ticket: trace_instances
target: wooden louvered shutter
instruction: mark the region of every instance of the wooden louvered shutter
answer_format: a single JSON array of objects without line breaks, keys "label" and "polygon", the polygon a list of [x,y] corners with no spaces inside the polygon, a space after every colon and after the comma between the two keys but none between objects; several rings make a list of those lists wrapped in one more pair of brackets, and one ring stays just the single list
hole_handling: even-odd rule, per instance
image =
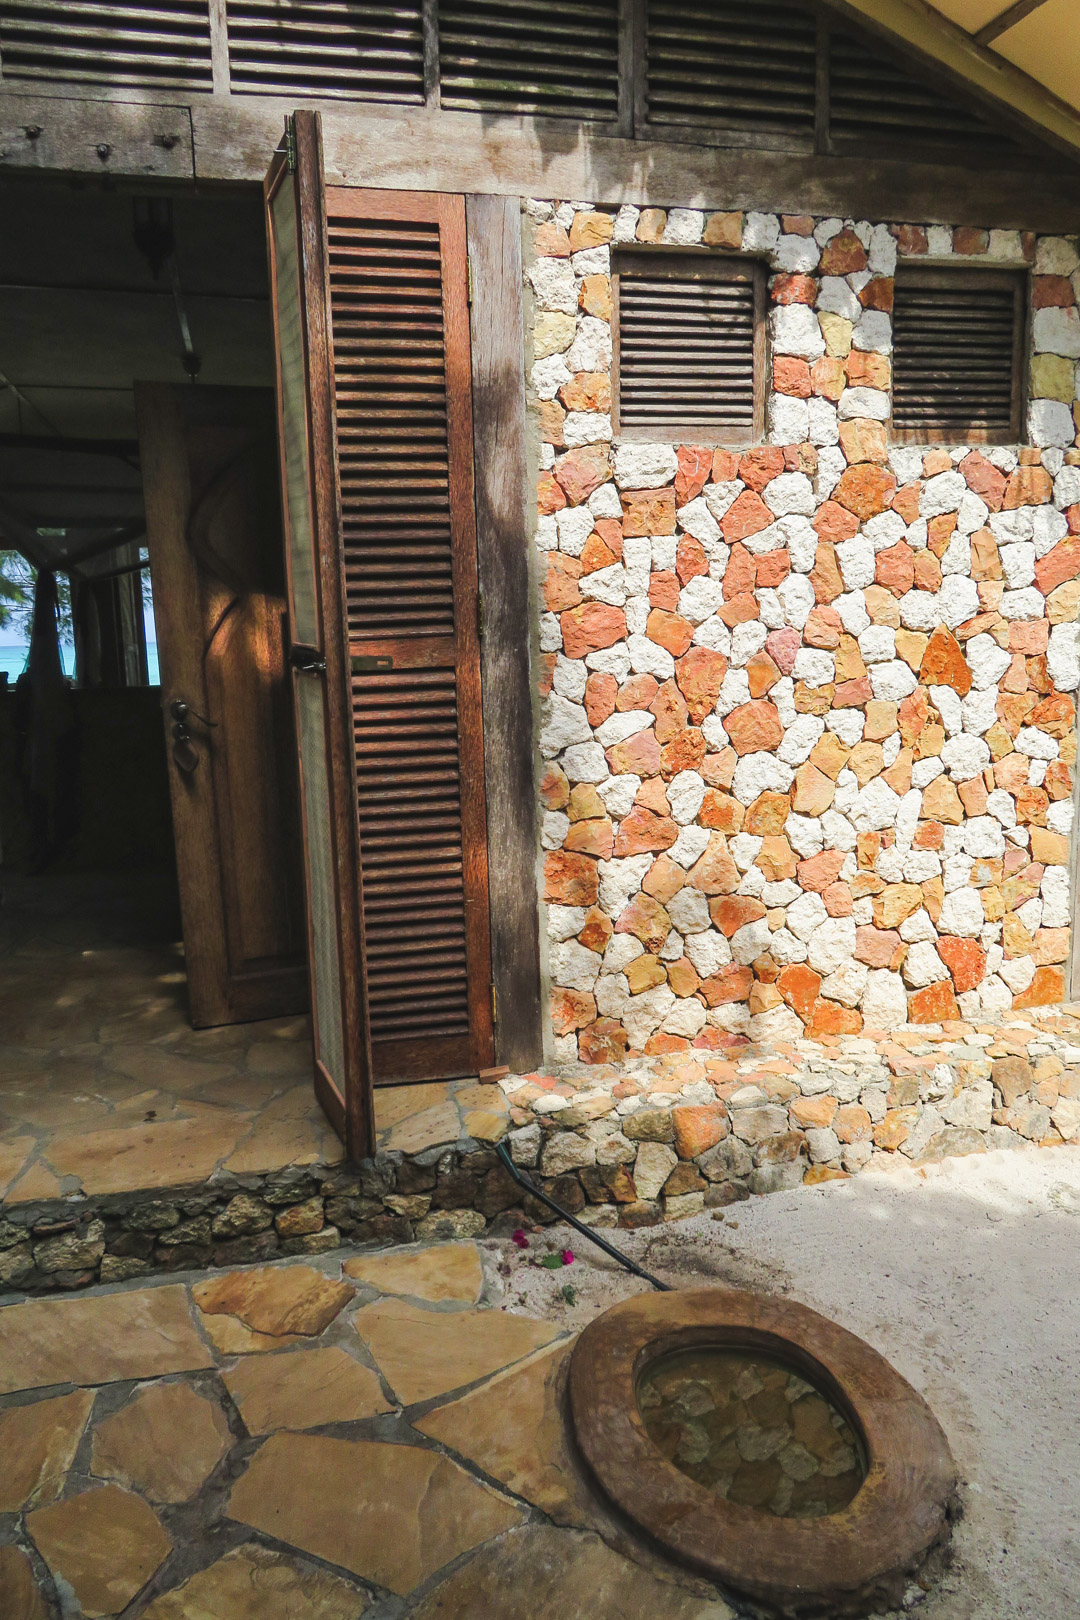
[{"label": "wooden louvered shutter", "polygon": [[230,86],[237,93],[310,96],[315,98],[346,97],[362,100],[422,104],[425,85],[423,0],[275,0],[226,0]]},{"label": "wooden louvered shutter", "polygon": [[892,426],[893,438],[915,442],[1016,442],[1021,436],[1025,298],[1024,272],[901,268],[895,285]]},{"label": "wooden louvered shutter", "polygon": [[705,253],[670,253],[654,250],[618,250],[612,257],[616,343],[614,378],[618,432],[625,438],[682,438],[690,434],[709,442],[740,445],[761,439],[764,426],[764,332],[765,268],[753,261],[718,258]]},{"label": "wooden louvered shutter", "polygon": [[0,0],[0,56],[4,79],[36,79],[211,92],[213,78],[208,0],[134,0],[106,5],[97,0]]},{"label": "wooden louvered shutter", "polygon": [[[307,349],[315,494],[327,483],[326,511],[316,537],[322,639],[295,632],[301,659],[325,660],[326,697],[342,703],[341,723],[330,738],[329,799],[349,811],[336,836],[352,843],[355,871],[344,869],[335,894],[346,926],[338,949],[342,982],[360,988],[352,1057],[345,1060],[346,1100],[357,1064],[377,1083],[467,1074],[494,1061],[476,571],[470,357],[463,198],[334,187],[320,195],[317,220],[322,333]],[[293,120],[302,222],[312,206],[307,193],[322,186],[316,157],[317,117],[299,112]],[[297,690],[308,691],[319,677],[301,672]]]},{"label": "wooden louvered shutter", "polygon": [[576,0],[572,6],[547,4],[545,0],[440,0],[438,11],[441,105],[482,112],[536,115],[615,123],[619,110],[620,0]]}]

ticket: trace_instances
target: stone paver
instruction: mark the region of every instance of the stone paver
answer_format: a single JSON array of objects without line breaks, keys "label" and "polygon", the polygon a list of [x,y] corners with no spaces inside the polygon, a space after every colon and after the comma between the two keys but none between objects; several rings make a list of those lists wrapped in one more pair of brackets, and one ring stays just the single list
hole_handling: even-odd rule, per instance
[{"label": "stone paver", "polygon": [[157,1598],[143,1611],[140,1620],[356,1620],[368,1605],[364,1594],[327,1571],[301,1566],[299,1562],[253,1543],[237,1548],[169,1593]]},{"label": "stone paver", "polygon": [[473,1244],[446,1244],[415,1251],[402,1250],[351,1259],[345,1262],[344,1271],[348,1277],[370,1284],[387,1294],[405,1295],[433,1302],[460,1301],[473,1304],[479,1296],[483,1278],[479,1254]]},{"label": "stone paver", "polygon": [[337,1346],[245,1358],[222,1376],[250,1434],[261,1435],[280,1429],[304,1430],[334,1423],[359,1421],[394,1410],[383,1394],[377,1374]]},{"label": "stone paver", "polygon": [[472,1383],[550,1342],[559,1331],[545,1324],[495,1311],[432,1311],[392,1298],[363,1307],[354,1318],[355,1326],[399,1399],[408,1406]]},{"label": "stone paver", "polygon": [[513,1532],[485,1548],[425,1598],[413,1612],[413,1620],[474,1620],[483,1615],[498,1615],[500,1620],[567,1620],[567,1616],[588,1616],[590,1620],[677,1620],[734,1620],[733,1611],[722,1600],[697,1597],[658,1579],[609,1548],[596,1535],[532,1525]]},{"label": "stone paver", "polygon": [[171,1551],[172,1542],[155,1513],[138,1495],[107,1484],[28,1514],[27,1528],[52,1573],[70,1587],[89,1620],[117,1614],[134,1597]]},{"label": "stone paver", "polygon": [[96,1477],[112,1480],[141,1492],[155,1503],[183,1503],[197,1491],[233,1444],[225,1417],[219,1407],[183,1383],[158,1383],[139,1391],[126,1406],[98,1424],[92,1445],[91,1470]]},{"label": "stone paver", "polygon": [[449,1561],[521,1521],[522,1510],[477,1481],[447,1457],[419,1447],[281,1433],[267,1440],[232,1493],[227,1511],[232,1518],[346,1568],[403,1596]]},{"label": "stone paver", "polygon": [[342,1282],[334,1283],[310,1267],[299,1266],[282,1269],[269,1268],[244,1272],[234,1272],[197,1284],[192,1293],[201,1314],[204,1327],[219,1349],[228,1352],[275,1349],[321,1333],[354,1295],[351,1286]]},{"label": "stone paver", "polygon": [[205,1179],[231,1150],[246,1122],[218,1111],[214,1117],[57,1136],[49,1144],[49,1162],[60,1176],[71,1176],[102,1194],[125,1192],[150,1187],[177,1185]]},{"label": "stone paver", "polygon": [[8,1620],[49,1620],[44,1600],[36,1584],[33,1568],[28,1557],[21,1549],[13,1545],[0,1547],[0,1613]]},{"label": "stone paver", "polygon": [[208,1367],[213,1361],[195,1326],[186,1292],[181,1286],[164,1286],[152,1289],[90,1297],[33,1301],[0,1309],[0,1394],[70,1382],[91,1385],[165,1375]]},{"label": "stone paver", "polygon": [[60,1493],[93,1405],[93,1393],[78,1389],[69,1394],[0,1411],[0,1513],[32,1509],[54,1501]]}]

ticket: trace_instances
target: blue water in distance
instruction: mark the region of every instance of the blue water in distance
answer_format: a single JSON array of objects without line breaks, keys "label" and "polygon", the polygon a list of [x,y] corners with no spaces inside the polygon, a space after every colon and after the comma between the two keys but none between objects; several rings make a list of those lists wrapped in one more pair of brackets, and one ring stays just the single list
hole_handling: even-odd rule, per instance
[{"label": "blue water in distance", "polygon": [[[9,685],[13,686],[25,667],[27,652],[26,646],[8,645],[0,645],[0,673],[7,672]],[[160,685],[158,656],[156,643],[147,643],[148,673],[148,685]],[[62,645],[61,652],[65,673],[71,676],[74,672],[74,647]]]}]

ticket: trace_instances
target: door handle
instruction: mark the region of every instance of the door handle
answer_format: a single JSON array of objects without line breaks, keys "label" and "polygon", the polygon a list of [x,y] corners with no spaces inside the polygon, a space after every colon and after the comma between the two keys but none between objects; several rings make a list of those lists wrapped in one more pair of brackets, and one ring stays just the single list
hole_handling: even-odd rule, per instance
[{"label": "door handle", "polygon": [[301,673],[326,674],[326,659],[316,647],[307,644],[293,643],[289,651],[289,662],[294,669]]},{"label": "door handle", "polygon": [[172,755],[176,767],[185,775],[192,775],[197,768],[201,757],[190,730],[188,720],[192,717],[207,728],[216,728],[217,723],[199,714],[182,698],[173,698],[168,705],[168,712],[171,718],[171,731],[173,739]]}]

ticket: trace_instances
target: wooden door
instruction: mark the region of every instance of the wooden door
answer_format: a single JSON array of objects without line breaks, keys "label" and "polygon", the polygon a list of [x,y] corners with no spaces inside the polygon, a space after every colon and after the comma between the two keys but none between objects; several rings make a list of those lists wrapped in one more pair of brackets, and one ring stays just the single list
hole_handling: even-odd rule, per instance
[{"label": "wooden door", "polygon": [[363,1134],[367,1084],[468,1074],[493,1062],[493,1044],[464,198],[323,186],[317,115],[296,113],[287,151],[277,155],[267,180],[291,590],[290,607],[303,774],[307,770],[305,704],[324,733],[318,768],[327,785],[320,803],[303,787],[312,915],[317,913],[316,854],[324,848],[336,938],[311,944],[315,1002],[330,992],[335,964],[343,1040],[344,1113]]},{"label": "wooden door", "polygon": [[303,1011],[308,1002],[294,726],[286,665],[285,590],[273,394],[270,390],[142,383],[135,386],[148,544],[155,609],[191,1018],[196,1028]]}]

